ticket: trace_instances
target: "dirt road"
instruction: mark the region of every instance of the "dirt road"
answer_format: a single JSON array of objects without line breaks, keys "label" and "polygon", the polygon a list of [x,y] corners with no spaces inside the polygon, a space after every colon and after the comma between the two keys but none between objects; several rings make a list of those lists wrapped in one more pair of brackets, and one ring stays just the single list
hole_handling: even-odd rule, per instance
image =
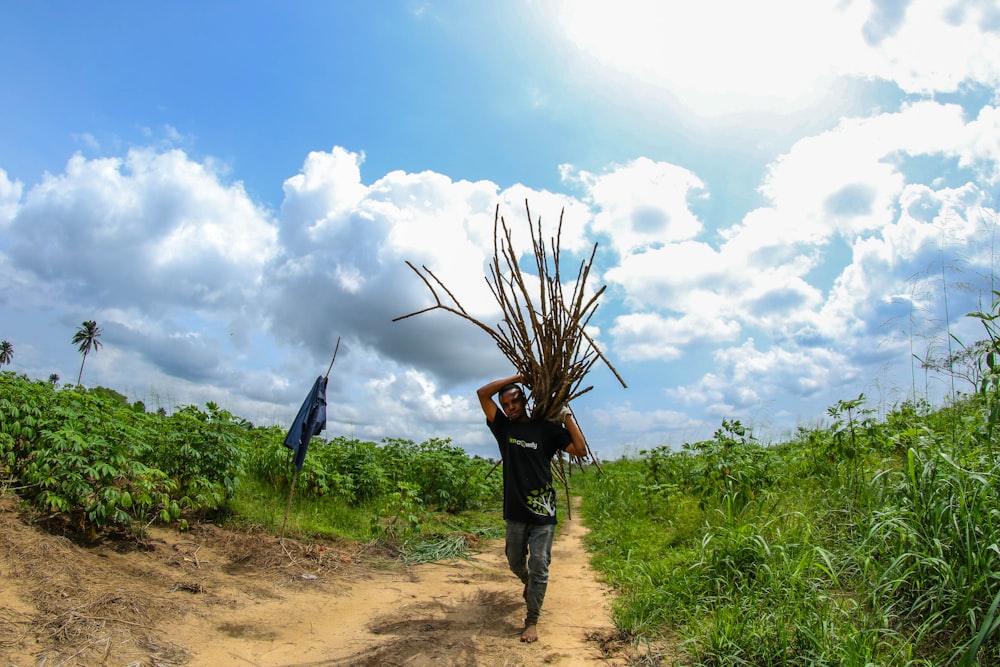
[{"label": "dirt road", "polygon": [[507,571],[501,541],[481,543],[472,559],[404,567],[356,544],[308,544],[202,526],[187,534],[157,529],[140,549],[121,552],[110,543],[88,549],[25,525],[10,499],[0,499],[0,665],[26,667],[33,665],[162,665],[286,667],[367,665],[581,665],[625,665],[629,661],[608,614],[611,594],[590,569],[581,539],[586,530],[578,520],[563,520],[553,551],[550,585],[539,626],[540,642],[529,645],[518,641],[524,614],[520,583]]}]

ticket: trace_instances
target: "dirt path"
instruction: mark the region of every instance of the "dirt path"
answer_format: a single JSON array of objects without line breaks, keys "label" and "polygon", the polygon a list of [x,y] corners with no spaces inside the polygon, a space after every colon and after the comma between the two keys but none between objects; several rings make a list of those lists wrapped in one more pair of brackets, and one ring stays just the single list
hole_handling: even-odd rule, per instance
[{"label": "dirt path", "polygon": [[501,541],[483,542],[472,559],[403,567],[351,545],[310,545],[258,535],[235,534],[208,525],[184,535],[171,531],[156,531],[144,549],[121,554],[109,545],[87,549],[24,525],[9,502],[0,503],[0,665],[164,665],[286,667],[366,665],[625,665],[628,661],[608,613],[611,593],[594,576],[581,540],[586,531],[578,519],[563,521],[553,549],[550,584],[539,627],[540,641],[532,646],[518,642],[524,614],[520,583],[507,570]]}]

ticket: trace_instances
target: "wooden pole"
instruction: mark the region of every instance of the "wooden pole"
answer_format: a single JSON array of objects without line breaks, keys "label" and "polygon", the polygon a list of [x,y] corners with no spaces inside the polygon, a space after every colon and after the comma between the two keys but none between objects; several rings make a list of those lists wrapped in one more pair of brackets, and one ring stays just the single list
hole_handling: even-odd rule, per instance
[{"label": "wooden pole", "polygon": [[300,472],[296,469],[292,482],[289,494],[279,539],[283,539],[285,531],[285,528],[289,514],[290,508],[295,487],[299,473]]},{"label": "wooden pole", "polygon": [[337,351],[339,350],[340,339],[339,335],[337,341],[335,348],[334,354],[329,367],[325,377],[328,378],[331,371],[337,355]]}]

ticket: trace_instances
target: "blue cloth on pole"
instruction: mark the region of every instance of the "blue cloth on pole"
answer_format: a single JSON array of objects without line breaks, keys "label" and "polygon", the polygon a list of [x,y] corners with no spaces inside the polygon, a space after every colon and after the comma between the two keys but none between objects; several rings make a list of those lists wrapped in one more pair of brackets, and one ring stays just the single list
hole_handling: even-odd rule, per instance
[{"label": "blue cloth on pole", "polygon": [[289,430],[283,444],[294,452],[294,462],[298,471],[302,470],[310,439],[325,429],[326,425],[326,398],[327,378],[319,376],[302,405]]}]

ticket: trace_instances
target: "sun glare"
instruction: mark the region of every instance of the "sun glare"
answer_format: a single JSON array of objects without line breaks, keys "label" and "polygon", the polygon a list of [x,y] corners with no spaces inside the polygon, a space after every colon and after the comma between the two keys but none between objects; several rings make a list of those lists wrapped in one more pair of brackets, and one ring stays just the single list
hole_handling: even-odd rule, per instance
[{"label": "sun glare", "polygon": [[844,51],[845,40],[860,40],[858,27],[865,19],[854,9],[785,0],[766,4],[713,1],[678,4],[635,0],[613,3],[561,2],[553,18],[557,31],[581,53],[614,71],[631,77],[637,84],[665,89],[694,111],[706,115],[720,115],[743,111],[788,111],[811,106],[827,95],[833,78],[838,74],[838,54]]}]

